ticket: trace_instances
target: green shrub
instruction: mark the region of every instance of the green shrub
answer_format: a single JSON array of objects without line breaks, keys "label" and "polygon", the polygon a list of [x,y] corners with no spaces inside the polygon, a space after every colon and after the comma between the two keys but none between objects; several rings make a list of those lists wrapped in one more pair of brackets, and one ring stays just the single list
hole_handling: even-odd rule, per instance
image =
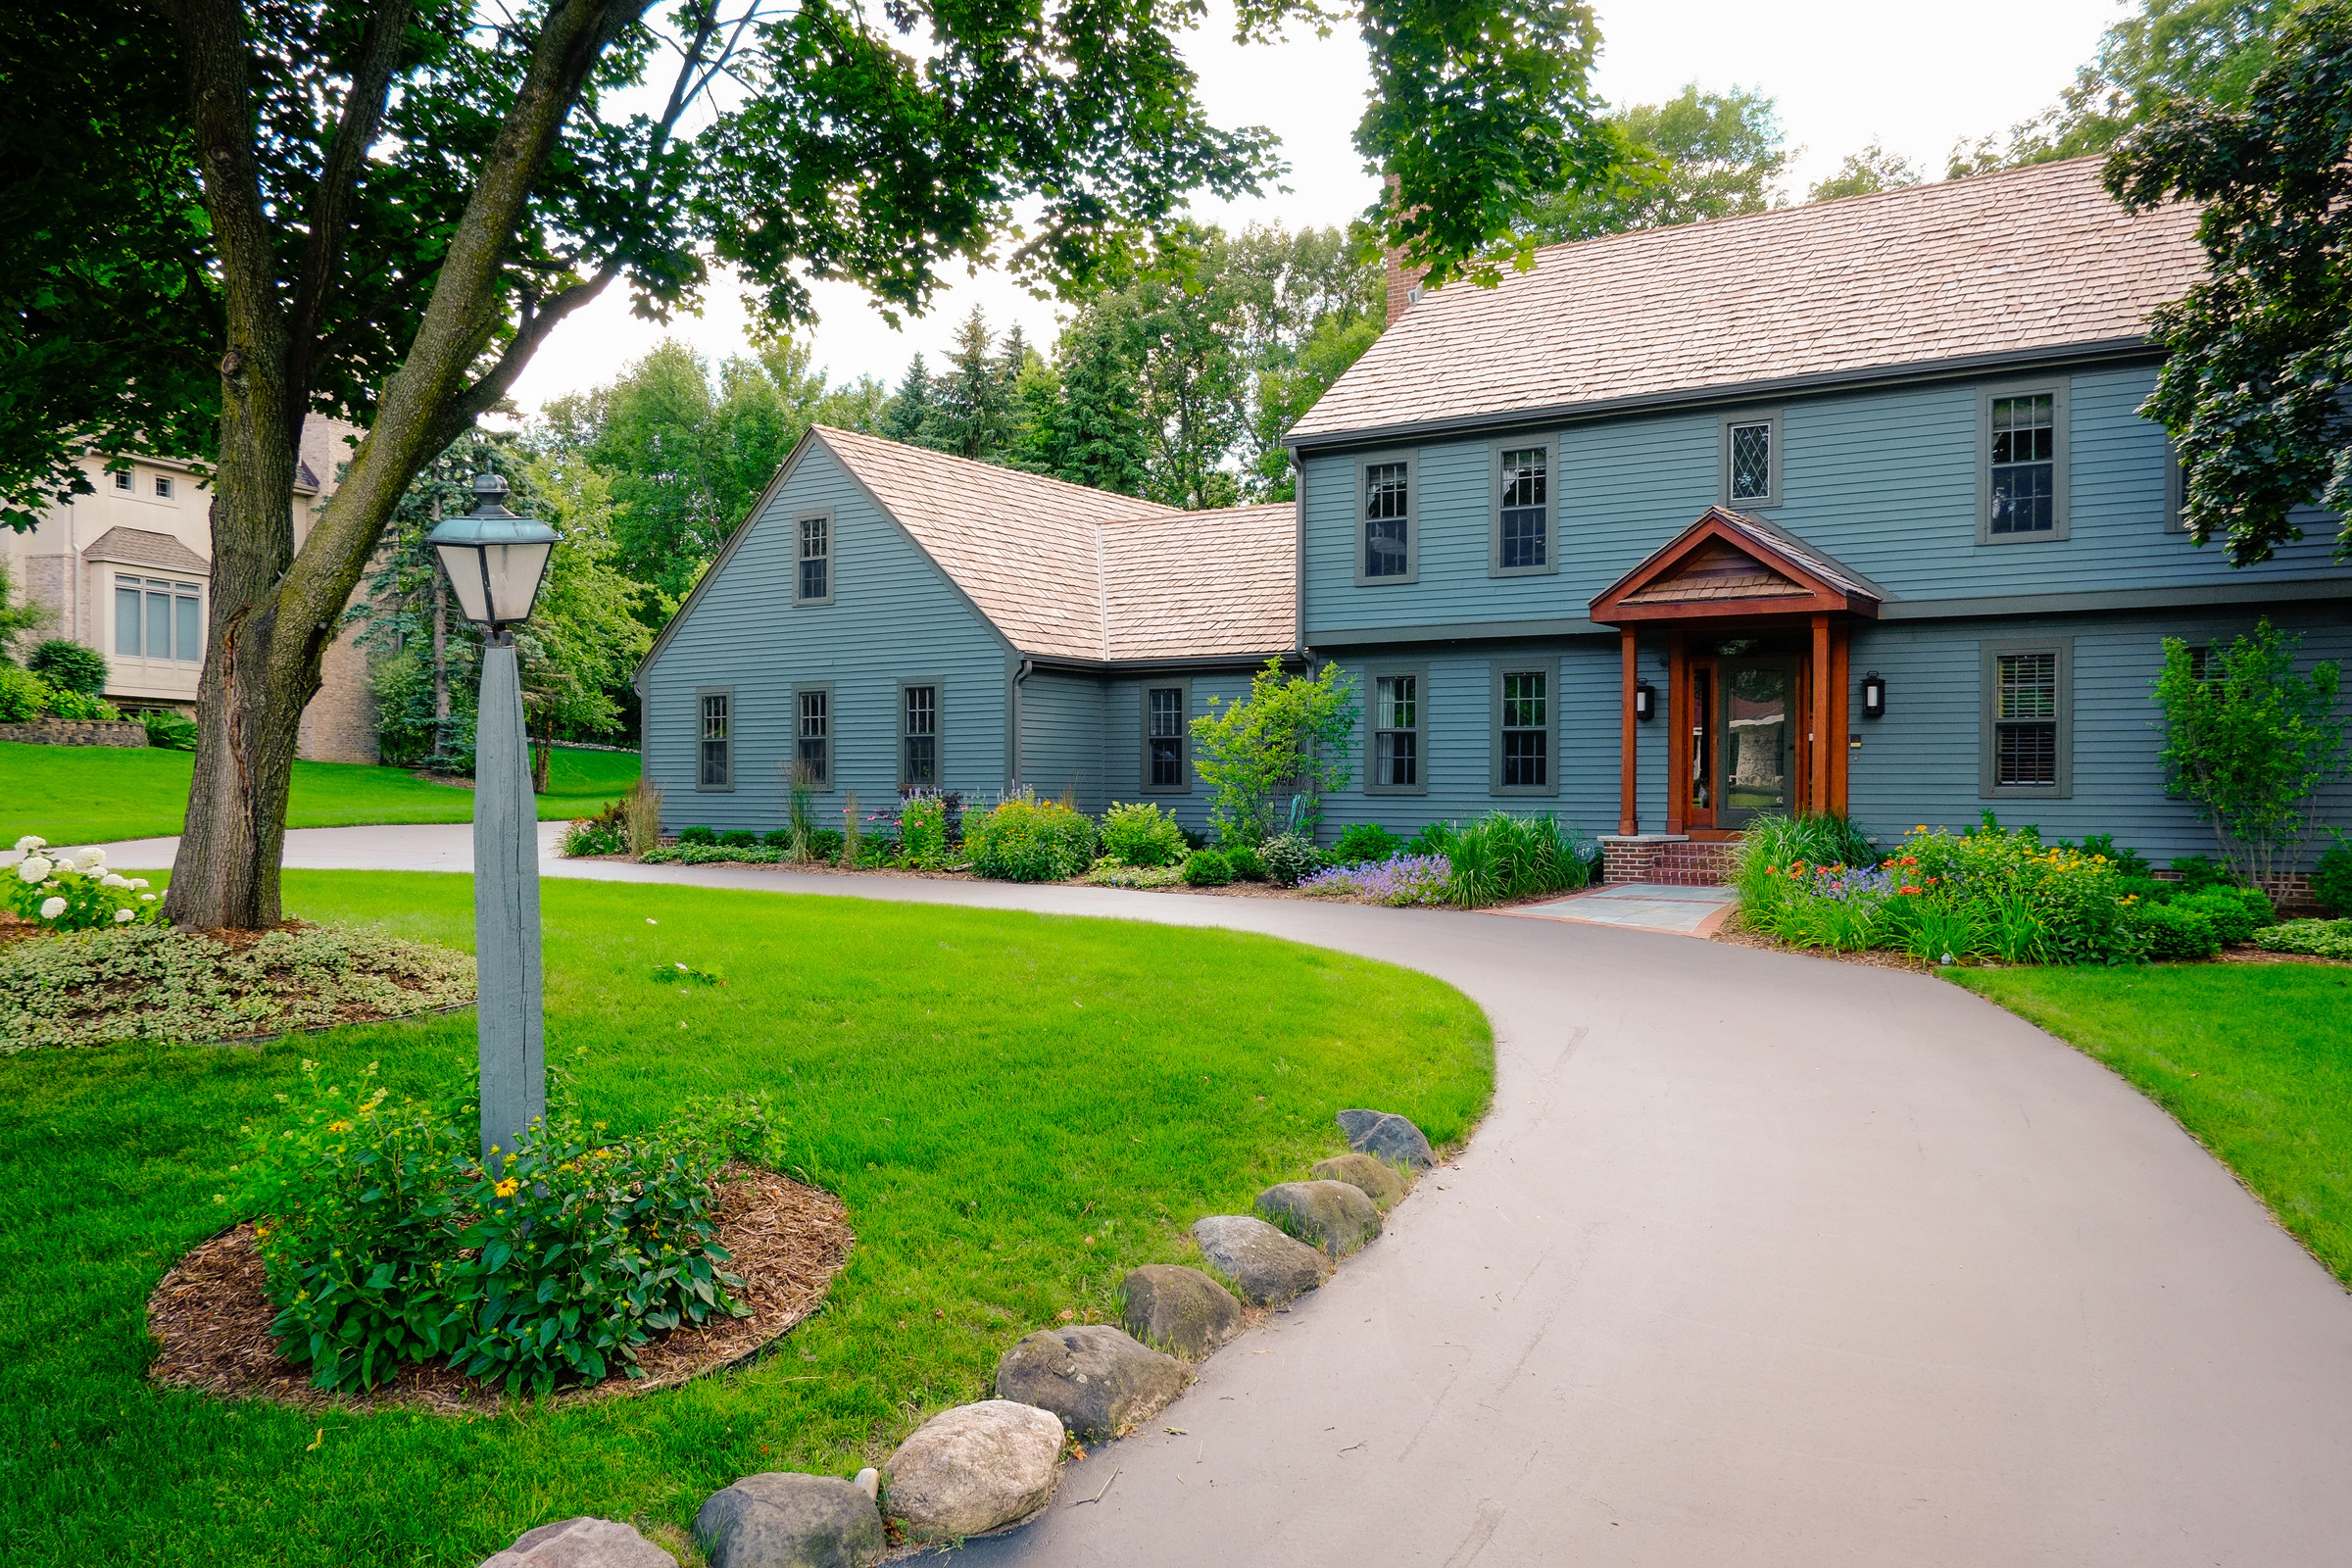
[{"label": "green shrub", "polygon": [[560,854],[567,858],[621,854],[627,848],[622,828],[600,819],[583,819],[568,823],[561,839]]},{"label": "green shrub", "polygon": [[715,846],[718,842],[716,831],[708,826],[697,825],[685,828],[679,833],[678,843],[683,846]]},{"label": "green shrub", "polygon": [[2136,851],[2117,847],[2112,834],[2085,835],[2080,844],[2061,839],[2055,847],[2071,850],[2109,862],[2120,876],[2129,879],[2147,878],[2151,876],[2151,863]]},{"label": "green shrub", "polygon": [[1291,834],[1281,834],[1267,840],[1260,848],[1258,855],[1266,880],[1285,887],[1293,886],[1331,863],[1331,858],[1305,838]]},{"label": "green shrub", "polygon": [[20,917],[58,932],[87,931],[96,927],[151,923],[160,918],[162,905],[145,878],[131,879],[106,869],[106,852],[98,847],[46,855],[46,840],[28,834],[14,845],[25,857],[13,866],[0,869],[0,899]]},{"label": "green shrub", "polygon": [[787,858],[785,852],[761,846],[748,848],[682,843],[675,846],[658,848],[639,857],[643,863],[652,864],[777,863]]},{"label": "green shrub", "polygon": [[2258,889],[2215,886],[2169,900],[2170,908],[2197,913],[2209,921],[2222,944],[2249,943],[2258,928],[2276,923],[2276,912],[2266,893]]},{"label": "green shrub", "polygon": [[902,849],[900,841],[888,833],[868,833],[859,835],[857,863],[861,868],[875,869],[892,867],[901,864]]},{"label": "green shrub", "polygon": [[69,639],[54,638],[40,642],[26,659],[24,668],[42,678],[52,689],[95,699],[103,693],[109,676],[108,661],[96,651]]},{"label": "green shrub", "polygon": [[1983,911],[1964,897],[1941,891],[1892,897],[1884,906],[1894,947],[1929,964],[1949,964],[1982,955],[1986,949],[1986,923]]},{"label": "green shrub", "polygon": [[1181,876],[1187,885],[1197,887],[1215,887],[1229,885],[1234,879],[1234,872],[1226,854],[1213,848],[1192,852],[1184,863]]},{"label": "green shrub", "polygon": [[1994,907],[2002,899],[2022,899],[2039,925],[2046,961],[2066,963],[2127,961],[2135,956],[2135,942],[2123,930],[2120,879],[2111,861],[2076,850],[2043,847],[2033,828],[2005,830],[1989,822],[1985,828],[1958,836],[1938,831],[1910,834],[1886,865],[1903,873],[1907,882],[1966,904],[1981,936],[1992,928]]},{"label": "green shrub", "polygon": [[147,745],[151,748],[190,752],[195,751],[199,735],[197,724],[170,710],[149,710],[138,715],[147,732]]},{"label": "green shrub", "polygon": [[625,1142],[606,1142],[602,1124],[582,1124],[560,1074],[556,1108],[488,1166],[475,1157],[472,1105],[440,1108],[372,1086],[372,1064],[351,1088],[321,1083],[316,1064],[304,1064],[311,1088],[290,1126],[247,1129],[255,1153],[241,1171],[240,1201],[263,1214],[257,1226],[281,1348],[322,1388],[349,1391],[380,1386],[407,1363],[437,1359],[520,1394],[635,1371],[636,1352],[656,1333],[748,1311],[732,1299],[710,1213],[713,1178],[737,1154],[777,1163],[781,1133],[763,1101],[693,1102],[666,1125]]},{"label": "green shrub", "polygon": [[2269,951],[2300,954],[2352,960],[2352,918],[2332,920],[2305,919],[2285,922],[2258,931],[2253,939],[2256,946]]},{"label": "green shrub", "polygon": [[718,843],[725,847],[740,848],[753,848],[759,843],[758,837],[749,830],[726,830],[718,835]]},{"label": "green shrub", "polygon": [[1021,882],[1058,881],[1077,876],[1091,866],[1096,857],[1097,837],[1093,820],[1072,808],[1023,792],[999,804],[967,831],[966,844],[974,871],[985,877]]},{"label": "green shrub", "polygon": [[1156,804],[1113,804],[1102,817],[1101,835],[1104,853],[1133,867],[1173,866],[1185,857],[1186,847],[1182,827]]},{"label": "green shrub", "polygon": [[2170,881],[2161,881],[2151,876],[2126,876],[2118,877],[2116,889],[2119,899],[2127,898],[2143,903],[2169,903],[2180,891],[2180,884]]},{"label": "green shrub", "polygon": [[1349,826],[1340,834],[1330,854],[1331,863],[1347,865],[1383,862],[1406,852],[1406,842],[1377,823],[1357,823]]},{"label": "green shrub", "polygon": [[99,697],[72,690],[50,687],[43,701],[44,710],[49,715],[66,720],[119,720],[122,716],[116,706]]},{"label": "green shrub", "polygon": [[1496,810],[1464,829],[1435,823],[1422,836],[1438,840],[1454,869],[1447,886],[1454,901],[1466,907],[1478,907],[1500,901],[1584,887],[1591,877],[1591,861],[1576,834],[1547,813],[1523,817]]},{"label": "green shrub", "polygon": [[29,723],[42,715],[50,690],[39,677],[12,664],[0,662],[0,723],[17,724]]},{"label": "green shrub", "polygon": [[1439,820],[1424,825],[1406,845],[1402,853],[1407,856],[1417,858],[1446,855],[1459,836],[1459,823],[1449,820]]},{"label": "green shrub", "polygon": [[1185,880],[1182,864],[1143,867],[1130,865],[1115,856],[1104,856],[1097,860],[1083,878],[1089,885],[1141,889],[1160,888],[1175,885]]},{"label": "green shrub", "polygon": [[2170,868],[2178,874],[2177,892],[2194,892],[2207,887],[2236,885],[2236,879],[2226,865],[2207,856],[2200,855],[2176,858],[2170,862]]},{"label": "green shrub", "polygon": [[949,802],[939,794],[917,793],[906,798],[901,812],[900,825],[905,863],[918,869],[938,870],[948,865],[951,841],[949,830]]},{"label": "green shrub", "polygon": [[2188,906],[2188,901],[2179,899],[2171,904],[2132,905],[2127,920],[2143,945],[2147,957],[2160,960],[2180,960],[2212,957],[2219,951],[2223,940],[2212,919]]},{"label": "green shrub", "polygon": [[1262,859],[1255,848],[1248,845],[1237,845],[1225,849],[1223,853],[1235,880],[1260,882],[1268,880]]},{"label": "green shrub", "polygon": [[2318,858],[2311,880],[2315,895],[2322,907],[2329,913],[2352,916],[2352,843],[2338,833],[2332,844]]}]

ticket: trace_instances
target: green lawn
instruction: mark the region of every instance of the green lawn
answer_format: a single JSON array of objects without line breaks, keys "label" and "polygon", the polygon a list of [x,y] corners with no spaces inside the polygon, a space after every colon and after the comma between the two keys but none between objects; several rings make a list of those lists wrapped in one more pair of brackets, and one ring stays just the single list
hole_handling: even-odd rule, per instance
[{"label": "green lawn", "polygon": [[[0,744],[1,847],[29,832],[63,846],[174,834],[182,830],[193,755],[156,749],[125,750]],[[367,765],[296,761],[287,826],[306,827],[403,822],[458,822],[471,820],[471,794],[468,790],[422,781],[404,769]],[[558,748],[551,760],[549,792],[537,801],[540,819],[557,820],[593,814],[635,783],[640,768],[637,754]]]},{"label": "green lawn", "polygon": [[[1464,1138],[1491,1094],[1493,1050],[1485,1018],[1458,992],[1407,970],[1242,934],[757,893],[550,881],[543,886],[550,1054],[588,1045],[587,1111],[624,1128],[658,1118],[685,1096],[756,1087],[777,1095],[792,1126],[792,1159],[844,1199],[859,1241],[825,1308],[750,1368],[643,1397],[457,1421],[412,1414],[315,1416],[149,1388],[142,1302],[173,1258],[230,1217],[214,1204],[245,1117],[270,1117],[308,1055],[344,1071],[377,1059],[395,1090],[443,1090],[472,1059],[471,1013],[314,1036],[259,1050],[142,1047],[0,1057],[0,1230],[11,1265],[0,1277],[0,1559],[12,1564],[472,1565],[533,1525],[583,1513],[684,1524],[708,1493],[759,1469],[847,1473],[883,1455],[926,1411],[987,1396],[1002,1349],[1067,1307],[1109,1315],[1125,1268],[1183,1256],[1183,1228],[1203,1212],[1246,1212],[1256,1190],[1343,1148],[1333,1113],[1358,1103],[1404,1111],[1441,1143]],[[471,880],[451,875],[286,872],[289,910],[468,945]],[[720,970],[730,984],[683,993],[649,976],[673,959]]]},{"label": "green lawn", "polygon": [[2338,1278],[2352,1286],[2352,969],[2328,965],[2211,963],[2120,968],[1948,969],[1939,972],[2051,1031],[2112,1067],[2167,1110],[2243,1179]]}]

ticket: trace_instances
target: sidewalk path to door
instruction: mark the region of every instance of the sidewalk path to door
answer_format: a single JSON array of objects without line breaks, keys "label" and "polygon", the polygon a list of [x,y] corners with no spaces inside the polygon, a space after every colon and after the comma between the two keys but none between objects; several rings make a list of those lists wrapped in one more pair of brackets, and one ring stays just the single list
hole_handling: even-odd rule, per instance
[{"label": "sidewalk path to door", "polygon": [[[1430,1175],[1333,1281],[1206,1362],[1195,1387],[1137,1435],[1091,1451],[1038,1524],[963,1548],[970,1564],[1199,1568],[1199,1564],[1366,1565],[2307,1565],[2343,1560],[2352,1520],[2352,1299],[2171,1119],[2102,1067],[2012,1015],[1932,978],[1583,922],[1104,890],[554,860],[548,874],[1121,917],[1261,932],[1412,966],[1460,987],[1488,1011],[1497,1038],[1495,1103],[1460,1159]],[[466,827],[304,829],[287,835],[289,865],[465,870]],[[170,864],[170,840],[114,849],[122,866]]]}]

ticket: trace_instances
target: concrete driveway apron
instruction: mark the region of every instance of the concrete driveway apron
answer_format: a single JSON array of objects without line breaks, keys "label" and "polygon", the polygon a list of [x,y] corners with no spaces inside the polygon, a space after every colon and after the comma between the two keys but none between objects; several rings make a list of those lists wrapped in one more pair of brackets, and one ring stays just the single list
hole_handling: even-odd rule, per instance
[{"label": "concrete driveway apron", "polygon": [[[1497,1036],[1496,1101],[1462,1158],[1430,1176],[1332,1282],[1210,1359],[1195,1387],[1144,1431],[1072,1466],[1052,1510],[1028,1530],[965,1547],[973,1565],[1466,1564],[2294,1564],[2352,1561],[2352,1301],[2233,1179],[2158,1109],[2094,1062],[2004,1011],[1925,977],[1596,925],[1292,902],[553,860],[549,874],[929,902],[1252,930],[1401,963],[1453,983],[1485,1007]],[[287,863],[464,868],[464,826],[291,832]],[[167,840],[118,852],[122,865],[170,863]]]}]

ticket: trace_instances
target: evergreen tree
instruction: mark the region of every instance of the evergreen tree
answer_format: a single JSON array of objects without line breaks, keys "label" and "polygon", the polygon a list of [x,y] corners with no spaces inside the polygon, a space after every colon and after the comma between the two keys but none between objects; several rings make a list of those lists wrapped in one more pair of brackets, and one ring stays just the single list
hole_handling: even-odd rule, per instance
[{"label": "evergreen tree", "polygon": [[1050,444],[1056,475],[1068,481],[1130,495],[1143,493],[1150,454],[1133,362],[1127,349],[1127,327],[1114,301],[1083,311],[1062,335],[1060,384]]},{"label": "evergreen tree", "polygon": [[975,305],[958,330],[948,370],[936,384],[936,413],[920,438],[922,444],[981,462],[995,459],[1007,447],[1010,383],[994,352],[994,341],[981,309]]},{"label": "evergreen tree", "polygon": [[936,393],[922,355],[918,351],[912,358],[899,389],[882,409],[879,417],[879,431],[886,438],[907,444],[922,444],[922,437],[935,416]]}]

